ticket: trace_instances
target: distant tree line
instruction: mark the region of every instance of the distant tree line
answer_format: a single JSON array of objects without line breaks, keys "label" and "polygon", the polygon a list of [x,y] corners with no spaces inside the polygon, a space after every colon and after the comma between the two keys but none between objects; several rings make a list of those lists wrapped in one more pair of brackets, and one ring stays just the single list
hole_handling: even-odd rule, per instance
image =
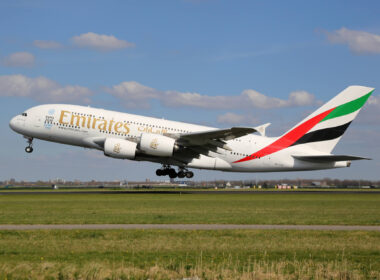
[{"label": "distant tree line", "polygon": [[289,179],[267,180],[217,180],[211,181],[193,182],[193,184],[202,186],[211,185],[221,187],[227,184],[231,185],[231,187],[236,186],[260,186],[263,188],[272,188],[276,186],[276,185],[285,184],[292,186],[305,187],[333,187],[337,188],[360,187],[380,187],[380,180],[375,181],[371,180],[364,180],[342,179],[344,180],[328,178],[324,178],[322,179]]},{"label": "distant tree line", "polygon": [[[328,178],[324,178],[322,179],[288,179],[266,180],[223,180],[201,181],[191,181],[183,180],[187,185],[197,187],[233,187],[237,186],[244,187],[242,186],[251,187],[272,188],[276,186],[276,185],[285,184],[292,186],[305,187],[331,187],[338,188],[361,187],[380,187],[380,180],[364,180],[342,179],[344,180]],[[30,187],[49,186],[53,184],[64,186],[94,186],[92,187],[101,186],[119,186],[121,187],[131,185],[149,185],[153,186],[160,183],[162,184],[162,181],[149,181],[151,180],[139,181],[116,180],[110,181],[97,181],[93,180],[89,181],[84,181],[76,180],[70,181],[61,179],[57,180],[41,181],[43,180],[33,181],[17,181],[13,178],[5,181],[0,181],[0,186],[26,186]],[[177,182],[181,182],[179,179]]]}]

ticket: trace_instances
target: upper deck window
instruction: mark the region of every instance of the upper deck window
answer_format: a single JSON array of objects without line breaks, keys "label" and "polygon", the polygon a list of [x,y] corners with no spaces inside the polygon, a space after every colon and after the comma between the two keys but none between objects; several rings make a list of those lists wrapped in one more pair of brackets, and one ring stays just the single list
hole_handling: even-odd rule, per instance
[{"label": "upper deck window", "polygon": [[27,116],[27,113],[22,113],[22,116]]}]

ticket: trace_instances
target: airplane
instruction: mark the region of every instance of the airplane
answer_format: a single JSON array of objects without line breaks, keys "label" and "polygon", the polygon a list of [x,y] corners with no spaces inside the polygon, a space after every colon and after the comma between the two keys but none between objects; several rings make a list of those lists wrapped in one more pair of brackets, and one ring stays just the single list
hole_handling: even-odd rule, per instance
[{"label": "airplane", "polygon": [[[331,154],[333,149],[372,93],[374,88],[359,86],[349,86],[336,96],[279,137],[265,137],[265,130],[270,123],[255,127],[234,127],[222,129],[131,114],[83,106],[62,104],[51,104],[35,106],[12,118],[9,125],[11,129],[25,137],[28,143],[25,151],[30,154],[33,150],[33,139],[37,139],[99,150],[110,158],[155,162],[163,166],[155,171],[157,176],[168,176],[172,178],[191,178],[195,175],[189,168],[227,171],[232,172],[272,172],[316,170],[349,167],[353,160],[370,159],[356,156]],[[177,166],[177,171],[171,166]]]}]

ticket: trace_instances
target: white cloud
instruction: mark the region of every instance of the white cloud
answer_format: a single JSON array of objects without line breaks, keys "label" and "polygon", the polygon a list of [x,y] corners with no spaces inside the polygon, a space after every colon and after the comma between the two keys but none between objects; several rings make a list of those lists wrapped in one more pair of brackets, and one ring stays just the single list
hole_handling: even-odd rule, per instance
[{"label": "white cloud", "polygon": [[149,108],[149,99],[159,99],[160,92],[152,88],[140,84],[140,83],[133,81],[129,82],[123,82],[110,88],[104,88],[105,91],[122,101],[123,105],[128,108],[138,107],[141,108]]},{"label": "white cloud", "polygon": [[246,98],[254,107],[259,108],[265,109],[274,108],[284,107],[287,106],[288,102],[287,100],[283,100],[278,98],[270,97],[251,89],[247,89],[242,92],[242,96]]},{"label": "white cloud", "polygon": [[4,65],[10,67],[31,67],[33,66],[35,62],[35,58],[34,55],[28,52],[17,52],[11,54],[4,59]]},{"label": "white cloud", "polygon": [[255,117],[250,115],[243,115],[237,114],[230,112],[228,112],[224,114],[218,116],[217,121],[217,122],[221,124],[232,125],[239,125],[244,124],[253,125],[257,125],[259,122],[258,118]]},{"label": "white cloud", "polygon": [[288,99],[286,100],[273,97],[269,97],[263,94],[251,89],[243,91],[242,95],[245,95],[256,108],[267,109],[275,108],[288,107],[307,106],[315,104],[315,99],[313,95],[305,91],[295,91],[290,93]]},{"label": "white cloud", "polygon": [[368,105],[372,105],[379,106],[380,108],[380,96],[377,96],[371,95],[369,99],[368,100]]},{"label": "white cloud", "polygon": [[71,39],[74,45],[78,47],[87,48],[93,49],[101,51],[110,51],[124,48],[133,47],[135,46],[135,44],[119,39],[112,35],[108,35],[98,34],[92,32],[88,32],[80,35],[72,37]]},{"label": "white cloud", "polygon": [[173,91],[165,91],[160,97],[161,102],[168,107],[194,107],[206,109],[226,109],[231,107],[235,107],[239,101],[237,97],[231,96],[214,96],[202,95],[198,93],[183,92]]},{"label": "white cloud", "polygon": [[326,32],[328,40],[333,43],[342,44],[346,44],[349,46],[350,50],[356,53],[362,54],[366,53],[373,54],[380,54],[380,35],[375,34],[363,31],[352,30],[342,27],[344,28],[331,32]]},{"label": "white cloud", "polygon": [[298,91],[290,93],[289,98],[285,100],[267,96],[252,89],[244,90],[240,95],[232,96],[214,96],[204,95],[193,92],[182,92],[169,90],[167,91],[160,91],[140,84],[134,81],[123,82],[110,88],[105,87],[105,91],[122,101],[126,107],[135,107],[148,108],[151,100],[159,100],[164,106],[171,107],[191,107],[207,109],[228,109],[251,108],[271,109],[272,108],[289,107],[311,105],[315,103],[313,95],[305,91]]},{"label": "white cloud", "polygon": [[55,41],[41,40],[36,40],[33,42],[34,46],[35,46],[42,49],[56,49],[61,48],[64,46],[60,43]]},{"label": "white cloud", "polygon": [[289,94],[289,98],[288,103],[289,101],[289,106],[309,106],[315,104],[315,99],[314,95],[309,93],[306,91],[294,91]]},{"label": "white cloud", "polygon": [[217,119],[218,123],[229,124],[233,124],[242,123],[244,119],[244,116],[242,115],[237,114],[229,112],[226,113],[222,115],[219,115]]},{"label": "white cloud", "polygon": [[311,94],[304,91],[296,92],[292,92],[287,100],[285,100],[273,97],[269,97],[252,89],[248,89],[243,91],[240,95],[232,96],[214,96],[202,95],[198,93],[186,93],[175,91],[165,91],[164,94],[160,96],[161,102],[168,107],[179,107],[183,106],[190,107],[195,107],[207,109],[219,109],[242,108],[251,107],[255,108],[268,109],[284,107],[288,107],[310,105],[314,104],[314,96]]},{"label": "white cloud", "polygon": [[23,75],[5,75],[0,77],[0,96],[28,97],[36,100],[40,102],[69,102],[90,103],[89,97],[93,94],[90,89],[84,87],[73,85],[62,86],[56,82],[44,77],[30,78]]},{"label": "white cloud", "polygon": [[371,95],[367,102],[362,109],[359,114],[356,121],[355,122],[362,124],[369,125],[379,125],[380,123],[380,118],[378,118],[378,113],[380,109],[380,95]]}]

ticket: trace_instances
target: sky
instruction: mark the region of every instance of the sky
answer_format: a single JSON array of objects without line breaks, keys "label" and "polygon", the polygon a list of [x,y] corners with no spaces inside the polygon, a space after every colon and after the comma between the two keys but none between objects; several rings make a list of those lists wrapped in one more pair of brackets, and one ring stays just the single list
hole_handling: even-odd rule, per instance
[{"label": "sky", "polygon": [[223,128],[234,126],[254,126],[271,122],[266,132],[270,136],[279,136],[349,85],[360,85],[378,88],[335,148],[334,153],[372,157],[371,161],[354,162],[350,168],[308,172],[266,173],[230,173],[195,170],[195,180],[233,179],[326,178],[380,180],[380,35],[380,1],[251,1],[191,0],[161,1],[51,1],[1,0],[0,5],[0,127],[2,133],[0,153],[0,179],[34,180],[62,178],[68,180],[123,180],[157,179],[155,174],[158,164],[106,158],[100,151],[35,140],[33,154],[25,154],[26,140],[9,128],[9,120],[26,109],[40,104],[53,103],[77,104]]}]

